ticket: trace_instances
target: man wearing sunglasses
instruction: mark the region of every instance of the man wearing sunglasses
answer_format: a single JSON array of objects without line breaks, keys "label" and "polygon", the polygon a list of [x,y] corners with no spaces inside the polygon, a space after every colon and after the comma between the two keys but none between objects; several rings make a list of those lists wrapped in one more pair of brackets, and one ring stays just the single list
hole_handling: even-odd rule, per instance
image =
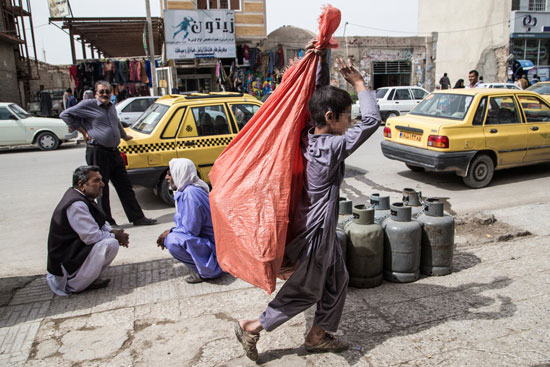
[{"label": "man wearing sunglasses", "polygon": [[60,116],[70,128],[80,131],[87,143],[86,152],[86,164],[99,166],[105,186],[100,200],[100,204],[104,212],[107,221],[112,225],[117,225],[112,215],[109,200],[109,183],[111,179],[118,194],[128,220],[135,225],[150,225],[155,224],[157,220],[146,218],[136,198],[123,161],[118,150],[120,139],[131,140],[131,136],[126,134],[118,118],[115,107],[111,102],[111,84],[105,81],[98,81],[95,85],[95,99],[83,100],[78,104],[64,111]]}]

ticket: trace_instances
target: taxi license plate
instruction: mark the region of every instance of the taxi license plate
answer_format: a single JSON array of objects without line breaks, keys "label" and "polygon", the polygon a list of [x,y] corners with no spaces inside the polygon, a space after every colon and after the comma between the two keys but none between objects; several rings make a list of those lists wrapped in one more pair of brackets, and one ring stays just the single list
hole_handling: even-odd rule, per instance
[{"label": "taxi license plate", "polygon": [[400,132],[400,138],[414,141],[418,142],[422,141],[421,140],[422,135],[420,134],[413,133],[407,132]]}]

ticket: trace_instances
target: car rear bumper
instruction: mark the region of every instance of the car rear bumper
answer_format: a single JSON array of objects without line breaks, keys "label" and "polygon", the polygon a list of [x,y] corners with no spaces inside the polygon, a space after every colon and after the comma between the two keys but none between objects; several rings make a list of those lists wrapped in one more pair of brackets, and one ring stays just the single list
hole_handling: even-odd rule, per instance
[{"label": "car rear bumper", "polygon": [[164,180],[164,175],[168,167],[153,167],[149,168],[131,169],[127,170],[130,180],[133,186],[139,186],[151,188],[155,188],[162,178]]},{"label": "car rear bumper", "polygon": [[385,140],[381,142],[382,151],[385,157],[396,160],[416,166],[422,167],[428,170],[440,172],[449,171],[454,171],[457,175],[465,177],[470,162],[477,152],[475,151],[451,152],[443,152],[433,151],[416,147],[408,146]]}]

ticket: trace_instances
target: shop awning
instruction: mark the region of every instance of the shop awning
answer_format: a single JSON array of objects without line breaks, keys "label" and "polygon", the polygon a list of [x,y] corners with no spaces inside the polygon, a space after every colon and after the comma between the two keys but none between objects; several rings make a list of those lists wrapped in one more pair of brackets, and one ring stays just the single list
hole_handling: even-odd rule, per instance
[{"label": "shop awning", "polygon": [[[68,29],[73,36],[79,36],[81,40],[89,44],[93,47],[100,51],[107,57],[119,57],[146,56],[144,48],[144,41],[143,34],[146,23],[146,17],[129,17],[123,18],[106,17],[102,18],[50,18],[50,22],[63,22],[62,29]],[[155,55],[160,55],[164,39],[163,22],[162,18],[152,18],[152,23],[155,51]]]},{"label": "shop awning", "polygon": [[534,66],[533,62],[529,60],[517,60],[517,61],[524,70],[529,70],[533,68]]}]

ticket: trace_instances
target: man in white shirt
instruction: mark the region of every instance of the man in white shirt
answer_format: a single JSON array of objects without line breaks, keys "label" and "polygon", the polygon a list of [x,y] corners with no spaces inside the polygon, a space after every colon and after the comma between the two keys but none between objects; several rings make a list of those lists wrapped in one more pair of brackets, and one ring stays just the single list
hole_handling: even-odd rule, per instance
[{"label": "man in white shirt", "polygon": [[466,84],[465,88],[476,88],[478,87],[480,83],[479,79],[479,75],[478,71],[474,69],[475,70],[471,70],[468,75],[468,81],[470,81]]},{"label": "man in white shirt", "polygon": [[95,199],[101,196],[104,185],[98,166],[81,166],[76,169],[73,175],[73,186],[67,190],[53,213],[48,238],[47,282],[53,292],[61,296],[66,296],[72,293],[78,293],[88,289],[97,289],[106,287],[111,279],[101,279],[100,275],[105,271],[117,255],[119,246],[128,247],[129,235],[122,229],[112,229],[107,221],[103,212],[96,203]]}]

